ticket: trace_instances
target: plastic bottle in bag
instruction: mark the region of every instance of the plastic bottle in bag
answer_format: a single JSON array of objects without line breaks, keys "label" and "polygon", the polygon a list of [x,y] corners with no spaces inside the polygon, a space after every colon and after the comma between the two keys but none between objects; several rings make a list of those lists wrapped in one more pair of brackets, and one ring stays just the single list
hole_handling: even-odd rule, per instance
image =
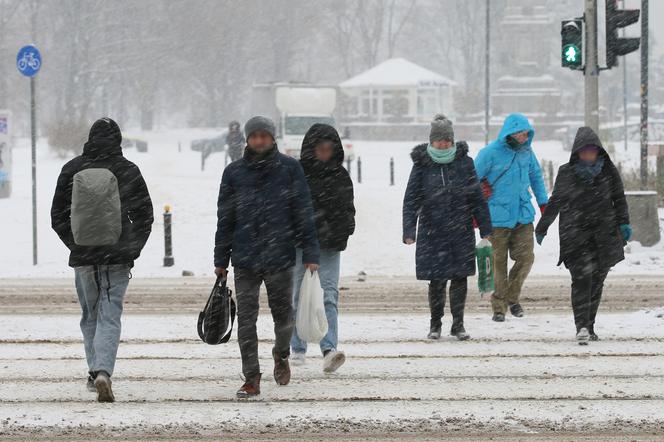
[{"label": "plastic bottle in bag", "polygon": [[477,245],[475,251],[478,270],[478,287],[480,294],[482,297],[486,294],[491,294],[495,291],[494,278],[494,263],[492,246],[489,240],[483,238]]}]

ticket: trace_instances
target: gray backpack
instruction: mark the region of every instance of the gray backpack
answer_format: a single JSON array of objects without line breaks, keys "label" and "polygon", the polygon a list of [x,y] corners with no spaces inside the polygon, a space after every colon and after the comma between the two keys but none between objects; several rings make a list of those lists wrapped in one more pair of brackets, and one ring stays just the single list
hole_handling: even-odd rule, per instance
[{"label": "gray backpack", "polygon": [[73,178],[71,213],[71,226],[75,244],[82,246],[105,246],[117,244],[122,233],[121,204],[117,177],[110,170],[103,168],[89,168],[76,173]]}]

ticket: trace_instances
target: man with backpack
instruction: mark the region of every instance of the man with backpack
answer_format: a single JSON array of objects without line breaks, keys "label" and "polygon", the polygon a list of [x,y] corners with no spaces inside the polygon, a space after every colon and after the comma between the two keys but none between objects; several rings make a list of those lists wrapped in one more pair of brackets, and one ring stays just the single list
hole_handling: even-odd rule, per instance
[{"label": "man with backpack", "polygon": [[[495,292],[492,297],[493,321],[504,322],[508,307],[514,317],[523,317],[523,310],[519,302],[522,286],[534,263],[534,223],[535,211],[531,202],[531,188],[541,212],[546,208],[548,197],[538,160],[531,146],[534,135],[534,131],[528,120],[524,115],[516,113],[508,115],[497,139],[481,150],[475,160],[475,167],[489,205],[493,231],[490,239],[494,250]],[[508,255],[515,261],[508,274]]]},{"label": "man with backpack", "polygon": [[82,311],[80,326],[82,332],[89,373],[87,385],[88,390],[96,392],[98,402],[114,402],[110,379],[114,369],[121,331],[121,318],[124,297],[134,262],[139,256],[150,234],[153,221],[153,208],[146,184],[137,166],[122,156],[122,135],[117,123],[109,118],[101,118],[93,124],[82,154],[65,164],[58,178],[51,211],[52,227],[70,251],[69,264],[75,270],[75,284]]},{"label": "man with backpack", "polygon": [[243,157],[227,166],[222,176],[218,201],[218,218],[214,252],[215,274],[226,278],[229,263],[232,259],[237,302],[238,336],[245,382],[237,393],[238,399],[259,396],[261,375],[258,356],[258,342],[256,323],[259,311],[259,290],[264,282],[274,323],[275,344],[272,350],[274,365],[273,375],[278,385],[288,385],[291,375],[289,363],[290,343],[294,325],[292,301],[293,271],[296,260],[296,244],[302,247],[302,263],[307,270],[313,272],[318,269],[320,251],[314,222],[311,195],[302,167],[298,161],[279,152],[275,140],[276,128],[272,120],[256,115],[244,125],[247,142]]}]

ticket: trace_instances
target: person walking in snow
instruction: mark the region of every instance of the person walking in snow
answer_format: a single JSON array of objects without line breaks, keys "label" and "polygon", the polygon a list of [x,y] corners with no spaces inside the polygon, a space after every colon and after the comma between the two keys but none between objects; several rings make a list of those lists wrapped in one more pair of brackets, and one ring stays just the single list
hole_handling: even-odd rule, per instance
[{"label": "person walking in snow", "polygon": [[624,246],[631,236],[632,230],[630,224],[627,204],[622,181],[619,173],[595,132],[590,127],[580,127],[577,132],[569,162],[559,168],[551,198],[536,228],[536,240],[541,245],[549,227],[560,213],[560,256],[558,264],[564,263],[571,275],[571,297],[578,344],[584,345],[599,339],[594,328],[595,320],[602,294],[604,281],[611,267],[624,259]]},{"label": "person walking in snow", "polygon": [[124,298],[134,261],[138,258],[150,234],[153,221],[153,207],[147,187],[138,167],[123,157],[121,147],[122,135],[117,123],[109,118],[101,118],[93,124],[82,154],[65,164],[58,178],[51,211],[52,227],[70,251],[69,265],[74,268],[76,290],[83,314],[80,322],[89,374],[87,384],[88,391],[96,391],[99,402],[114,402],[114,397],[111,384],[121,332],[121,319]]},{"label": "person walking in snow", "polygon": [[[349,236],[353,234],[355,227],[355,209],[353,201],[353,185],[348,172],[343,166],[344,152],[340,137],[336,130],[330,125],[317,123],[310,128],[303,139],[300,157],[300,161],[311,192],[317,235],[320,246],[320,266],[318,271],[324,294],[324,303],[328,326],[328,332],[319,344],[324,359],[323,370],[328,373],[336,371],[345,361],[344,352],[337,351],[338,341],[338,315],[340,260],[341,252],[346,249]],[[302,250],[298,248],[295,272],[293,302],[295,312],[298,308],[300,287],[306,271],[302,263]],[[293,365],[304,365],[307,343],[299,339],[296,328],[291,339],[292,361]]]},{"label": "person walking in snow", "polygon": [[[523,114],[510,114],[506,119],[497,139],[482,149],[475,160],[475,166],[489,205],[493,229],[491,240],[494,252],[495,290],[491,300],[494,322],[504,322],[508,307],[514,317],[522,317],[524,313],[520,301],[521,290],[534,262],[534,225],[535,211],[531,203],[531,188],[542,213],[546,206],[548,198],[539,163],[531,145],[535,132]],[[508,273],[508,255],[515,263]]]},{"label": "person walking in snow", "polygon": [[227,152],[227,156],[230,158],[231,162],[235,161],[241,158],[245,147],[245,138],[240,128],[240,123],[234,120],[229,123],[227,136],[226,138]]},{"label": "person walking in snow", "polygon": [[238,338],[245,382],[237,393],[238,398],[259,396],[261,375],[258,356],[258,342],[256,325],[259,309],[259,288],[264,282],[274,323],[275,343],[272,352],[275,382],[280,385],[288,385],[291,375],[289,363],[290,343],[294,326],[292,305],[293,269],[295,264],[296,244],[301,244],[304,267],[312,272],[318,270],[319,246],[316,236],[310,192],[301,165],[294,159],[280,153],[275,140],[275,124],[266,117],[256,116],[247,121],[244,128],[248,144],[241,159],[230,164],[223,172],[218,199],[218,218],[214,252],[215,273],[225,279],[229,263],[232,259],[237,301],[238,325]]},{"label": "person walking in snow", "polygon": [[472,219],[476,219],[479,225],[481,237],[488,238],[492,231],[489,210],[481,189],[472,160],[468,155],[468,145],[464,142],[454,142],[453,123],[442,115],[437,115],[431,123],[430,142],[416,146],[411,153],[413,164],[403,202],[403,243],[416,244],[416,275],[418,280],[430,280],[428,293],[431,315],[429,339],[440,339],[447,283],[450,282],[449,294],[452,319],[451,335],[460,340],[470,339],[464,327],[464,312],[467,293],[467,277],[475,274],[475,237]]}]

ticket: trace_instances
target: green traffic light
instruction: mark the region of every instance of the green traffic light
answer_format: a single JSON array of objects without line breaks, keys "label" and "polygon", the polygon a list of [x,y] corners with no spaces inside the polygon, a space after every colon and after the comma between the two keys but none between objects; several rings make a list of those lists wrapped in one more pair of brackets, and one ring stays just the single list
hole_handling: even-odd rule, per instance
[{"label": "green traffic light", "polygon": [[579,49],[575,44],[569,44],[564,46],[562,51],[563,63],[566,66],[580,66],[582,61],[581,53]]}]

